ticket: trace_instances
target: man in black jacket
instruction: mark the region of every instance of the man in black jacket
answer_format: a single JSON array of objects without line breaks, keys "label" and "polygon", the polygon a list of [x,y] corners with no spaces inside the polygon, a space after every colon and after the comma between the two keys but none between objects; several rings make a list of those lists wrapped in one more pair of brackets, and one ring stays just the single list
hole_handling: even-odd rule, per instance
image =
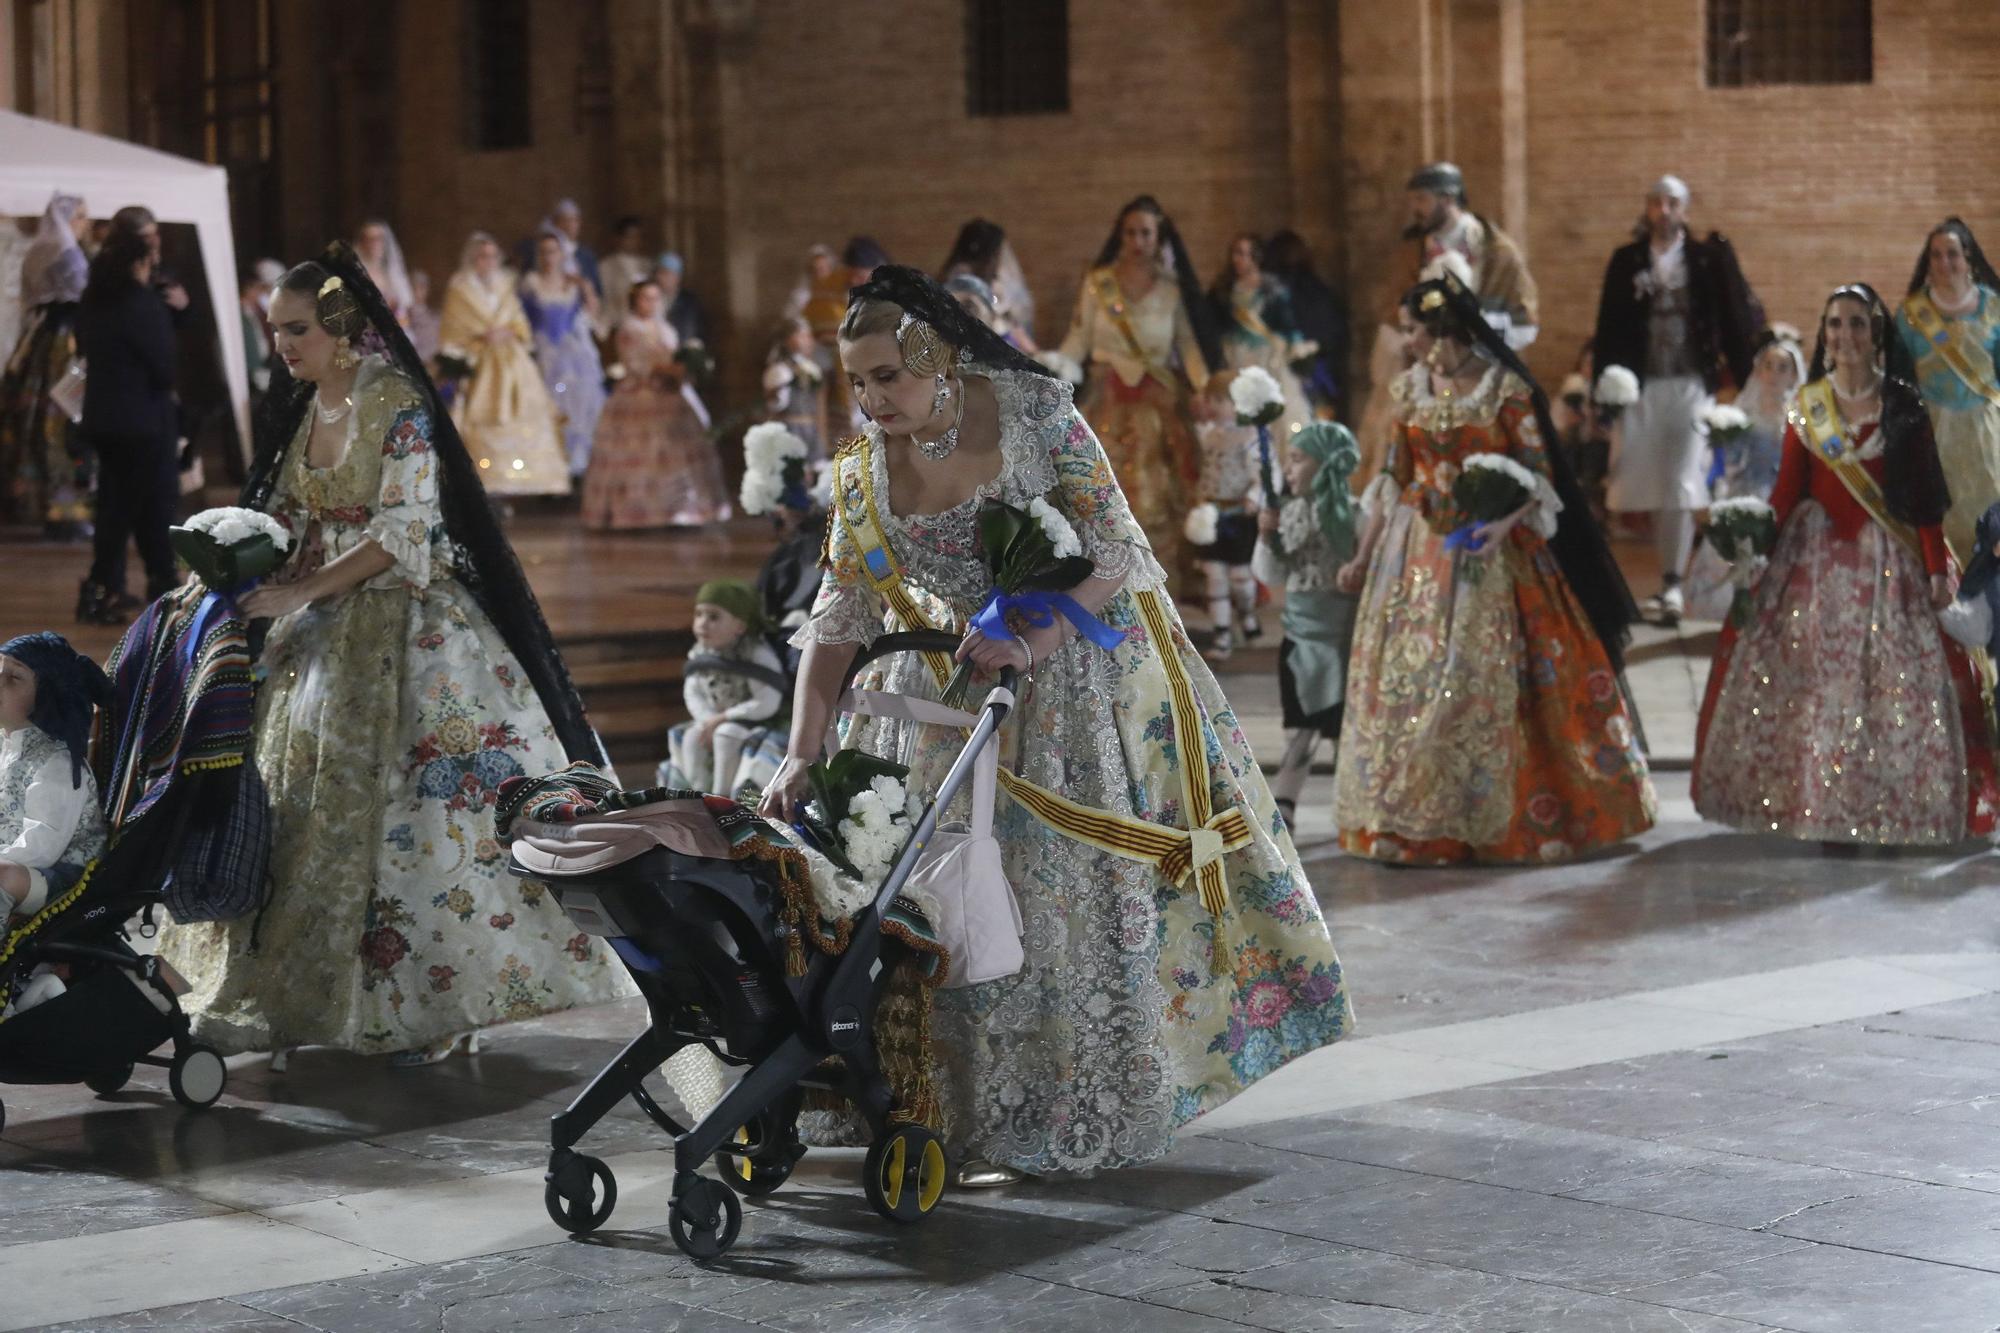
[{"label": "man in black jacket", "polygon": [[1696,240],[1686,225],[1688,186],[1669,174],[1651,188],[1637,239],[1615,251],[1606,270],[1596,328],[1594,359],[1599,371],[1622,365],[1641,380],[1640,398],[1619,417],[1610,466],[1607,506],[1615,512],[1652,512],[1664,588],[1646,607],[1662,624],[1677,624],[1685,607],[1680,582],[1692,551],[1695,512],[1708,507],[1705,412],[1726,380],[1738,388],[1748,382],[1755,338],[1764,320],[1728,241],[1717,232]]},{"label": "man in black jacket", "polygon": [[81,429],[100,462],[93,564],[79,594],[78,619],[90,623],[121,623],[123,611],[138,603],[125,596],[126,545],[134,538],[146,569],[149,601],[175,583],[175,562],[168,534],[179,500],[174,391],[175,343],[168,305],[152,287],[153,259],[145,238],[135,233],[114,231],[93,262],[76,323],[79,352],[88,364]]}]

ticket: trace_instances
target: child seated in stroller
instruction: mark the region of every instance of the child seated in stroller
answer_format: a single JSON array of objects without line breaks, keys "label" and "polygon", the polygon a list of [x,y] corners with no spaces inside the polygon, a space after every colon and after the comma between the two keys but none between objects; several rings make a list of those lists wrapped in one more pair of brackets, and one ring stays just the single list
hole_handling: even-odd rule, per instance
[{"label": "child seated in stroller", "polygon": [[[0,919],[5,921],[0,940],[11,934],[17,919],[33,918],[49,901],[52,879],[58,892],[74,882],[106,845],[106,832],[94,777],[86,761],[94,707],[106,698],[110,686],[101,669],[57,634],[46,632],[18,637],[0,646],[0,770]],[[62,980],[44,964],[30,977],[15,1007],[24,1008],[62,991]]]},{"label": "child seated in stroller", "polygon": [[785,735],[773,727],[788,703],[789,681],[782,661],[766,638],[758,594],[745,582],[725,579],[707,582],[697,592],[693,630],[695,642],[684,669],[683,697],[691,719],[669,729],[669,759],[659,767],[658,783],[668,788],[708,792],[754,802],[783,759]]}]

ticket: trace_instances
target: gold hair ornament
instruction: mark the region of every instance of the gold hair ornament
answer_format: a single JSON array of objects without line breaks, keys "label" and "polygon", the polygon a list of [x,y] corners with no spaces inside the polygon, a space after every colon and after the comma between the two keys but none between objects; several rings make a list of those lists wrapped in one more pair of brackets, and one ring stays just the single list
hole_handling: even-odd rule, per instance
[{"label": "gold hair ornament", "polygon": [[950,371],[953,360],[953,349],[929,323],[906,311],[897,326],[896,335],[905,368],[917,376],[943,376]]}]

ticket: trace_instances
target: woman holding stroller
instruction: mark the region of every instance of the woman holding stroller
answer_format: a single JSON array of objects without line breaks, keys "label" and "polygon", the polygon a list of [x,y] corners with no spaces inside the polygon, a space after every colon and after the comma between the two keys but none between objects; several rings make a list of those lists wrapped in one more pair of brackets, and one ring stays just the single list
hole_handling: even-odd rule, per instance
[{"label": "woman holding stroller", "polygon": [[[1024,923],[1025,966],[1015,977],[936,993],[932,1072],[961,1186],[1140,1164],[1167,1152],[1175,1129],[1298,1056],[1347,1035],[1351,1020],[1339,964],[1296,853],[1232,711],[1165,594],[1166,576],[1068,387],[965,313],[942,287],[913,269],[886,266],[855,292],[838,334],[843,373],[871,423],[837,453],[823,586],[806,627],[789,753],[760,806],[769,818],[788,819],[803,797],[845,674],[857,651],[888,629],[941,628],[964,634],[958,656],[986,675],[1015,668],[1021,700],[999,736],[1007,799],[995,811],[995,832]],[[1113,633],[1085,640],[1064,617],[1004,639],[965,629],[988,595],[977,522],[986,500],[1053,508],[1073,529],[1095,571],[1069,594]],[[899,724],[850,724],[843,743],[910,763],[912,790],[934,790],[962,739],[943,727],[903,737]],[[908,655],[885,662],[891,691],[935,694],[941,663]]]},{"label": "woman holding stroller", "polygon": [[292,393],[274,393],[243,503],[275,515],[296,537],[288,565],[240,602],[246,618],[270,620],[256,714],[254,759],[270,790],[273,899],[254,918],[169,929],[161,944],[194,986],[186,1004],[199,1038],[226,1053],[321,1044],[425,1065],[473,1043],[479,1028],[626,994],[623,973],[534,885],[505,874],[506,850],[495,838],[494,807],[503,780],[603,754],[467,453],[405,336],[352,252],[341,245],[285,274],[270,306],[275,348],[297,382]]}]

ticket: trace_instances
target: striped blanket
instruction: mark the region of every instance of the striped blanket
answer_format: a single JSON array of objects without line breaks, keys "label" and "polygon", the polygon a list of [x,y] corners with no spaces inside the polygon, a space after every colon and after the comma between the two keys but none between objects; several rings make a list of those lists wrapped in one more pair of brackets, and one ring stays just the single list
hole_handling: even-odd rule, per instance
[{"label": "striped blanket", "polygon": [[123,637],[106,665],[113,684],[113,706],[99,710],[92,757],[113,837],[160,801],[180,773],[241,765],[250,746],[254,712],[254,686],[246,626],[232,602],[193,584],[169,591],[146,608]]}]

